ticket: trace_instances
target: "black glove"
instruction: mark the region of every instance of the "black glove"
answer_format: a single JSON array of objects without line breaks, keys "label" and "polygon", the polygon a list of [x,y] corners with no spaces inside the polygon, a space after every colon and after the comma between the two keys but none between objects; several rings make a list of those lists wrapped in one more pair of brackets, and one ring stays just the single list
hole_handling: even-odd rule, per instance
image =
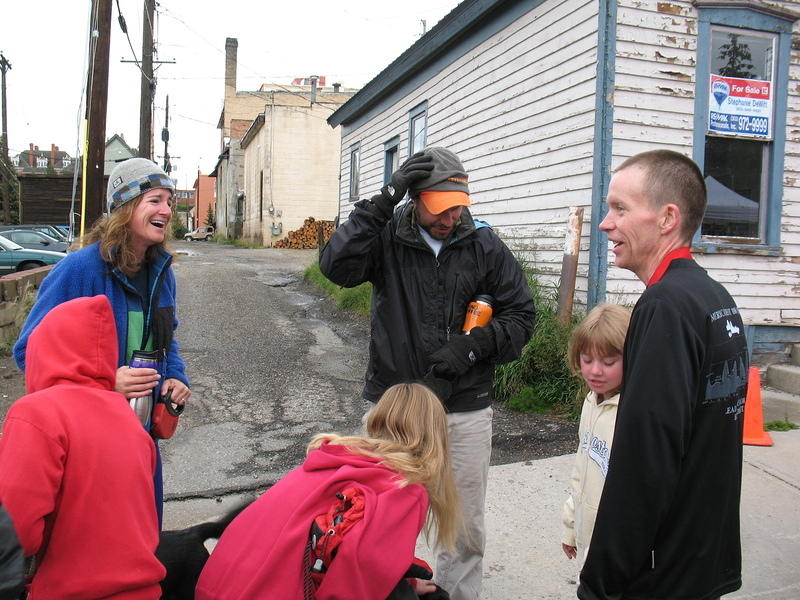
[{"label": "black glove", "polygon": [[418,579],[429,580],[433,577],[433,573],[428,564],[421,559],[414,557],[412,563],[403,576],[405,578],[414,578]]},{"label": "black glove", "polygon": [[432,156],[417,152],[406,160],[392,175],[389,183],[382,188],[380,194],[373,197],[372,202],[377,205],[390,217],[393,212],[394,208],[405,195],[412,183],[429,176],[434,167]]},{"label": "black glove", "polygon": [[434,376],[432,370],[429,371],[422,380],[422,384],[429,388],[438,398],[444,404],[448,401],[452,393],[452,381]]},{"label": "black glove", "polygon": [[436,590],[418,597],[422,600],[450,600],[450,596],[448,592],[436,584]]},{"label": "black glove", "polygon": [[429,356],[430,366],[434,376],[443,377],[450,379],[463,375],[478,361],[490,357],[494,349],[494,337],[491,327],[476,327],[471,330],[469,335],[457,335],[451,338],[449,342]]}]

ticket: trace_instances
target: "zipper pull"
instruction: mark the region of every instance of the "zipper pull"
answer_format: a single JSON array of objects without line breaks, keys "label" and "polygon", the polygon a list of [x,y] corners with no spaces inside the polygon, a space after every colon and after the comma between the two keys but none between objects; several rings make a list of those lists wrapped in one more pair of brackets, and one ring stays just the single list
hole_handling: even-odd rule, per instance
[{"label": "zipper pull", "polygon": [[446,341],[450,342],[450,330],[449,324],[446,329]]}]

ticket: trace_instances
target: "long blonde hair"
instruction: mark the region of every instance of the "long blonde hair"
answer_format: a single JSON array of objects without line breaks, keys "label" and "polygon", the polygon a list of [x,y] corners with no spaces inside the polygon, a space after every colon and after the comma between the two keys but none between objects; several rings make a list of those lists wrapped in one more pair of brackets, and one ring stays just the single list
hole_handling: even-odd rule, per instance
[{"label": "long blonde hair", "polygon": [[308,451],[316,449],[326,442],[344,445],[354,452],[379,458],[383,464],[400,475],[399,485],[418,483],[425,487],[429,501],[429,516],[424,530],[428,536],[435,526],[437,544],[452,550],[462,526],[462,514],[449,456],[447,419],[442,404],[435,394],[423,385],[415,383],[401,383],[388,388],[368,415],[366,425],[367,437],[321,434],[314,437],[308,447]]},{"label": "long blonde hair", "polygon": [[[127,275],[135,273],[139,268],[139,264],[130,244],[130,230],[129,225],[132,219],[133,212],[143,199],[143,195],[140,196],[122,205],[109,214],[105,214],[97,219],[90,230],[84,236],[82,242],[84,246],[100,241],[99,251],[103,260],[117,268]],[[151,262],[160,249],[167,251],[166,243],[172,236],[171,220],[165,230],[165,238],[164,243],[155,244],[149,247],[145,254],[145,262]]]}]

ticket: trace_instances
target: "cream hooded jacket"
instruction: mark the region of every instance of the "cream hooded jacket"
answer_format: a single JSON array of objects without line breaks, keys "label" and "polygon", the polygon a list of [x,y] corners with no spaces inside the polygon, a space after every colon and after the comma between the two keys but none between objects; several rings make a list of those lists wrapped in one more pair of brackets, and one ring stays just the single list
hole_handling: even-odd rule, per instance
[{"label": "cream hooded jacket", "polygon": [[610,458],[615,425],[619,394],[613,396],[598,405],[596,393],[590,391],[584,400],[579,427],[579,444],[572,473],[570,494],[563,507],[562,516],[564,527],[562,537],[562,544],[577,547],[577,557],[583,562],[590,542],[598,506],[600,501]]}]

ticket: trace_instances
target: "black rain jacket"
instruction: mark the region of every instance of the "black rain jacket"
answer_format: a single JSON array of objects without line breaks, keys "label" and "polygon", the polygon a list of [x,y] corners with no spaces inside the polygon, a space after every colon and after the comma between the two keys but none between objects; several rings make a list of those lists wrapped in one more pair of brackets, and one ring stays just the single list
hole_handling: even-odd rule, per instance
[{"label": "black rain jacket", "polygon": [[674,259],[661,280],[645,289],[633,311],[623,353],[623,382],[609,467],[578,592],[580,600],[712,600],[741,587],[740,505],[743,416],[749,361],[743,322],[733,298],[692,259]]},{"label": "black rain jacket", "polygon": [[460,334],[468,303],[478,294],[489,294],[494,298],[493,318],[489,325],[494,333],[495,347],[490,357],[478,362],[465,374],[453,382],[453,392],[445,407],[450,413],[481,409],[491,405],[494,364],[515,360],[531,336],[534,324],[534,308],[529,286],[522,270],[512,253],[487,224],[473,219],[465,207],[452,239],[445,241],[438,258],[419,234],[413,202],[408,202],[388,218],[381,208],[368,200],[358,201],[348,219],[336,230],[321,253],[320,267],[323,274],[338,285],[351,288],[369,280],[373,285],[369,357],[363,397],[375,403],[387,387],[397,383],[422,379],[429,370],[429,355],[443,346],[451,336]]}]

